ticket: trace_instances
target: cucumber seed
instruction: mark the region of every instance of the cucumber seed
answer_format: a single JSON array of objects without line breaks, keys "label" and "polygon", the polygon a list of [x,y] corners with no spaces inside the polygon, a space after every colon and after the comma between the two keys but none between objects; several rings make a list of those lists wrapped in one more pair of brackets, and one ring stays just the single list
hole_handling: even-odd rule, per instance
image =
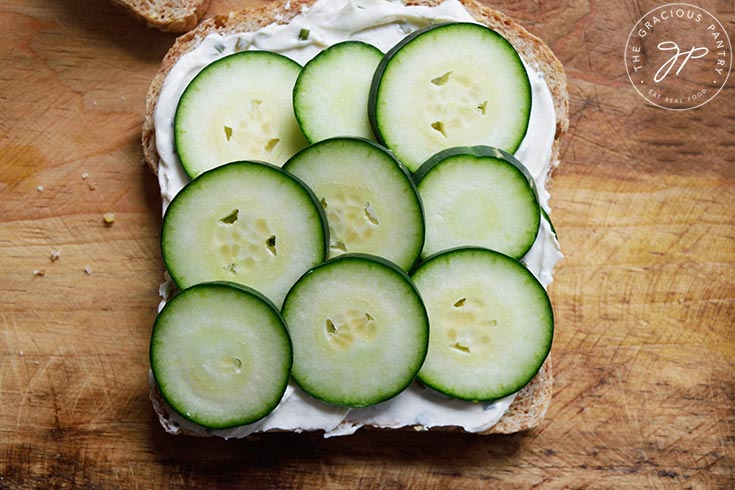
[{"label": "cucumber seed", "polygon": [[238,220],[239,210],[240,209],[236,209],[231,212],[231,213],[224,217],[219,220],[221,222],[227,224],[233,224]]},{"label": "cucumber seed", "polygon": [[266,245],[268,249],[272,255],[277,256],[276,241],[276,237],[275,235],[271,235],[266,241]]},{"label": "cucumber seed", "polygon": [[469,354],[470,353],[470,349],[469,347],[462,344],[458,341],[451,345],[452,348],[461,352]]},{"label": "cucumber seed", "polygon": [[431,127],[436,131],[440,133],[445,138],[447,138],[447,135],[445,131],[444,123],[441,121],[436,121],[431,124]]},{"label": "cucumber seed", "polygon": [[374,210],[370,204],[368,201],[364,210],[365,216],[368,220],[371,223],[375,225],[379,225],[379,222],[376,215]]},{"label": "cucumber seed", "polygon": [[431,80],[431,83],[435,85],[440,86],[446,84],[449,80],[450,76],[453,72],[449,71],[439,77],[437,77]]}]

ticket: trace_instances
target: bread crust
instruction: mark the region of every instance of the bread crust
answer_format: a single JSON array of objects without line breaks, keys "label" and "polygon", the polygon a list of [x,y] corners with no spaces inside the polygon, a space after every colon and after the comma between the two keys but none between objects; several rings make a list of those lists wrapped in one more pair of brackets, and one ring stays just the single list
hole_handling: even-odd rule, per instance
[{"label": "bread crust", "polygon": [[[146,113],[142,128],[142,142],[145,160],[157,175],[159,160],[156,148],[153,118],[156,103],[165,78],[180,57],[197,46],[206,36],[212,33],[223,35],[257,30],[272,23],[285,24],[312,4],[315,0],[293,0],[287,4],[268,5],[258,8],[238,11],[208,19],[193,30],[178,38],[163,60],[160,68],[150,86],[146,100]],[[558,163],[560,139],[568,128],[568,94],[566,77],[562,65],[547,45],[508,16],[474,0],[460,0],[469,13],[476,19],[505,37],[528,63],[543,74],[553,97],[556,116],[556,131],[551,155],[552,169]],[[499,422],[481,434],[509,434],[534,428],[540,425],[550,405],[553,381],[551,365],[551,354],[528,385],[521,389],[507,412]],[[162,417],[162,400],[156,388],[151,386],[151,398],[158,414]],[[407,0],[405,4],[433,6],[440,4],[443,0]],[[457,427],[436,427],[431,430],[463,431]],[[184,428],[177,433],[188,434]]]},{"label": "bread crust", "polygon": [[112,0],[112,3],[118,6],[132,16],[144,22],[149,26],[167,32],[180,34],[195,28],[208,9],[211,0],[160,0],[156,1],[124,0]]}]

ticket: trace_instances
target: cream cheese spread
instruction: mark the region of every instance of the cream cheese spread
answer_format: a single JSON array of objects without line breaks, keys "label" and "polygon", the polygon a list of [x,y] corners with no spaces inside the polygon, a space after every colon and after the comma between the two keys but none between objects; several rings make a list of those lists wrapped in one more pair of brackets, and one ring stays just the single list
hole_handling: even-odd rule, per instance
[{"label": "cream cheese spread", "polygon": [[[448,0],[437,6],[406,6],[398,0],[319,0],[285,25],[271,24],[257,31],[224,36],[212,34],[203,39],[197,47],[180,57],[167,76],[162,86],[154,114],[155,135],[159,162],[158,175],[164,211],[171,200],[189,180],[179,162],[174,148],[173,123],[178,101],[189,82],[208,64],[222,57],[242,50],[266,50],[280,53],[303,65],[324,48],[344,40],[360,40],[371,44],[385,52],[410,33],[433,23],[445,21],[477,22],[457,0]],[[187,432],[231,438],[244,437],[252,433],[273,430],[303,431],[323,430],[326,437],[351,434],[365,425],[384,428],[414,427],[424,429],[439,426],[456,426],[470,432],[483,432],[497,423],[509,407],[515,394],[491,403],[473,403],[449,398],[415,383],[393,399],[368,408],[352,409],[330,406],[308,396],[292,383],[273,412],[257,423],[226,430],[209,430],[191,423],[167,407],[160,407],[162,425],[170,432],[177,433],[184,427]],[[557,163],[551,161],[556,122],[553,99],[542,73],[523,60],[532,86],[532,109],[527,133],[515,155],[527,168],[535,180],[541,205],[548,212],[549,195],[545,187],[550,169]],[[543,219],[537,239],[523,261],[546,288],[551,283],[553,268],[562,257],[557,240],[547,221]],[[158,310],[165,304],[172,286],[169,277],[161,288],[162,301]],[[149,373],[150,386],[155,389],[155,381]],[[154,404],[166,403],[153,396]],[[309,31],[307,39],[299,34]]]}]

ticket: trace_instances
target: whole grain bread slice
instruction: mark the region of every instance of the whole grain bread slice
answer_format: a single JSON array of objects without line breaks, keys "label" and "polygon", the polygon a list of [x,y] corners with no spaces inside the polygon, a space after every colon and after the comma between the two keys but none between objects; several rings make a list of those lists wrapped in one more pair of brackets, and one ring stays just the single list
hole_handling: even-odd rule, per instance
[{"label": "whole grain bread slice", "polygon": [[156,28],[166,32],[177,33],[184,33],[196,27],[208,8],[211,0],[112,0],[113,4],[117,5],[134,17],[144,22],[150,27]]},{"label": "whole grain bread slice", "polygon": [[[254,31],[272,23],[285,24],[312,4],[315,0],[294,0],[283,3],[270,3],[261,7],[233,12],[206,20],[195,29],[178,38],[163,60],[160,68],[150,86],[146,100],[146,113],[142,128],[142,142],[145,159],[155,174],[158,170],[159,158],[155,143],[154,112],[157,100],[166,76],[180,57],[197,46],[206,36],[212,33],[223,35]],[[553,98],[556,115],[556,129],[551,159],[553,168],[558,162],[561,136],[568,130],[568,95],[566,77],[561,64],[547,45],[508,16],[474,0],[461,0],[462,4],[475,19],[503,35],[533,68],[543,73]],[[507,412],[496,425],[487,430],[484,434],[502,433],[509,434],[537,427],[542,421],[550,405],[553,381],[550,355],[538,373],[529,384],[520,391]],[[156,387],[151,384],[151,396],[156,410],[163,423],[166,419],[165,406]],[[431,6],[440,4],[442,0],[407,0],[406,4]],[[442,427],[433,430],[462,430],[455,427]],[[197,435],[183,429],[176,433]]]}]

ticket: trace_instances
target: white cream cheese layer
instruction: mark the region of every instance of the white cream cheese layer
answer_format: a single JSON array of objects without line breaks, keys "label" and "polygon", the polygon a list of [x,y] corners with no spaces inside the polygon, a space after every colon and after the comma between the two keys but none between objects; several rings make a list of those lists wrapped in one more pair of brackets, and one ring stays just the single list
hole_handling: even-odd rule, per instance
[{"label": "white cream cheese layer", "polygon": [[[174,148],[173,123],[179,98],[190,81],[207,65],[217,59],[242,50],[267,50],[281,53],[303,65],[324,48],[345,40],[360,40],[371,44],[386,52],[409,33],[436,22],[449,21],[476,22],[458,0],[448,0],[435,7],[403,5],[399,0],[319,0],[286,25],[272,24],[258,31],[225,36],[210,34],[194,49],[180,58],[171,70],[162,86],[154,115],[156,143],[160,160],[158,174],[164,212],[171,200],[189,180],[179,162]],[[351,410],[327,405],[311,398],[294,385],[289,386],[281,402],[271,414],[256,423],[227,430],[208,430],[190,423],[166,407],[167,417],[161,417],[162,424],[172,433],[182,429],[199,434],[235,438],[266,430],[324,430],[325,437],[351,434],[364,425],[386,428],[450,426],[460,427],[469,432],[482,432],[494,426],[507,410],[515,395],[490,403],[471,403],[450,398],[415,384],[394,398],[369,408]],[[532,89],[532,109],[527,133],[515,155],[528,169],[536,183],[541,204],[547,212],[549,195],[545,187],[549,171],[552,166],[551,158],[556,122],[553,100],[542,73],[524,61]],[[554,265],[562,258],[557,240],[546,220],[542,222],[535,244],[522,260],[546,288],[551,281]],[[169,280],[161,289],[164,305],[171,287]],[[306,40],[301,39],[302,29],[310,32]],[[151,387],[155,384],[153,377],[149,376]]]}]

